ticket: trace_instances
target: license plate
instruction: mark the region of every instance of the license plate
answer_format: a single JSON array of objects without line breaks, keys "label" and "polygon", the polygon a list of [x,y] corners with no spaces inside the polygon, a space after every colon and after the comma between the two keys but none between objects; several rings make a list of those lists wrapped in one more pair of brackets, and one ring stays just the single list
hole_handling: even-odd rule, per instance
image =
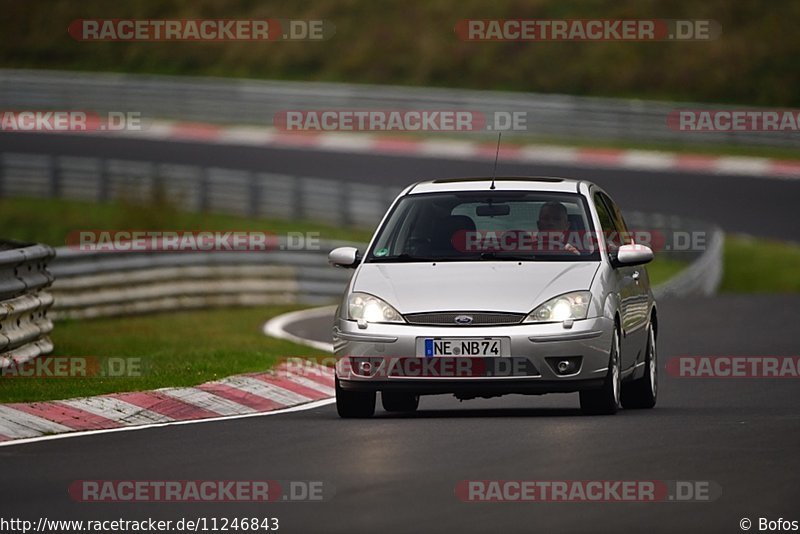
[{"label": "license plate", "polygon": [[487,357],[498,357],[502,355],[502,338],[426,338],[424,341],[424,357],[452,356]]}]

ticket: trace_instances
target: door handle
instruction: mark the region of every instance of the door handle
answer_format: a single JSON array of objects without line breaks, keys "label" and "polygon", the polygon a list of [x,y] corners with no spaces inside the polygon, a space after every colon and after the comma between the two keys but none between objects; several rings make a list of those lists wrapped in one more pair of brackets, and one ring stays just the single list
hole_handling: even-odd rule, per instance
[{"label": "door handle", "polygon": [[640,275],[639,271],[634,271],[632,275],[632,279],[637,283],[639,282]]}]

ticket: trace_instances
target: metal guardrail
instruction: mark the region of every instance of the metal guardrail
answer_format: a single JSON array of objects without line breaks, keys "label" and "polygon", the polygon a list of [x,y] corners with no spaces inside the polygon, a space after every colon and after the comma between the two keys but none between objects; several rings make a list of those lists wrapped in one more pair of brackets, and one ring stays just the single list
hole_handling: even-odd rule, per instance
[{"label": "metal guardrail", "polygon": [[547,138],[601,139],[605,140],[667,142],[673,145],[707,144],[800,147],[800,136],[791,131],[761,132],[713,132],[691,133],[672,130],[667,125],[667,114],[676,109],[722,109],[730,106],[528,93],[325,83],[264,81],[243,79],[200,78],[121,74],[1,69],[0,74],[0,109],[76,109],[100,112],[115,111],[140,112],[143,117],[222,123],[272,125],[274,114],[282,111],[303,109],[466,110],[480,112],[489,117],[496,111],[527,113],[527,130],[523,132],[507,131],[508,136],[529,135]]},{"label": "metal guardrail", "polygon": [[[114,199],[146,201],[151,197],[168,198],[169,207],[189,211],[208,211],[261,218],[314,220],[338,226],[373,228],[400,189],[309,177],[299,177],[225,169],[97,159],[6,153],[0,159],[0,196],[52,197],[103,202]],[[285,249],[266,252],[161,253],[149,252],[86,253],[61,247],[51,269],[58,278],[53,290],[56,297],[55,311],[58,317],[88,317],[226,305],[297,303],[321,304],[340,294],[347,277],[327,267],[325,255],[334,243],[323,243],[321,251],[291,252]],[[666,242],[673,242],[673,232],[704,232],[708,244],[704,251],[665,250],[659,253],[693,264],[657,293],[666,296],[713,293],[720,281],[722,265],[722,231],[700,222],[667,216],[632,213],[626,214],[632,229],[660,230]]]},{"label": "metal guardrail", "polygon": [[145,201],[156,198],[166,198],[172,208],[188,211],[209,211],[244,216],[280,219],[310,219],[340,226],[370,228],[379,222],[386,208],[402,188],[307,177],[299,177],[230,169],[94,158],[70,157],[15,153],[0,153],[0,197],[19,197],[58,198],[97,202],[119,199],[131,201]]},{"label": "metal guardrail", "polygon": [[703,238],[702,248],[695,250],[660,250],[656,254],[688,263],[687,267],[664,283],[654,287],[653,292],[656,299],[692,296],[709,296],[714,294],[721,283],[723,272],[723,255],[724,233],[720,227],[704,222],[681,217],[656,214],[646,214],[638,212],[625,212],[626,221],[631,228],[641,228],[662,232],[666,243],[675,243],[672,233],[680,232],[684,235],[697,235]]},{"label": "metal guardrail", "polygon": [[227,306],[245,306],[287,304],[305,304],[314,305],[328,303],[342,293],[352,271],[331,268],[327,263],[327,252],[334,247],[353,244],[348,242],[320,241],[320,250],[284,251],[286,240],[280,240],[280,245],[274,251],[254,252],[86,252],[63,247],[56,249],[57,255],[52,267],[56,280],[52,290],[55,298],[54,317],[76,319]]},{"label": "metal guardrail", "polygon": [[5,368],[16,363],[21,363],[52,351],[53,346],[48,336],[54,326],[48,314],[48,310],[53,303],[53,297],[45,289],[53,282],[53,276],[47,269],[48,263],[54,256],[54,251],[50,246],[36,244],[31,245],[10,241],[0,241],[0,368]]},{"label": "metal guardrail", "polygon": [[[327,264],[327,252],[338,246],[356,246],[364,250],[364,244],[322,240],[319,250],[288,251],[279,249],[263,252],[189,252],[175,253],[153,252],[87,252],[59,247],[52,269],[57,279],[53,287],[55,317],[85,318],[224,306],[240,306],[278,304],[299,304],[320,305],[334,302],[340,297],[352,271],[330,268]],[[692,262],[689,267],[663,285],[654,288],[655,298],[713,294],[720,280],[722,269],[722,231],[718,228],[677,218],[633,213],[630,217],[632,226],[657,230],[670,242],[672,232],[704,232],[710,243],[706,250],[686,252],[664,251],[660,253]]]}]

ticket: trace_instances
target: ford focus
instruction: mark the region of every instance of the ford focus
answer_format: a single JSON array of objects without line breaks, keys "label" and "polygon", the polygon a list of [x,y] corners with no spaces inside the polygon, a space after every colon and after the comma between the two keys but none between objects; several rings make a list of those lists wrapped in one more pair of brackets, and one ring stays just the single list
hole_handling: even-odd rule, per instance
[{"label": "ford focus", "polygon": [[418,408],[420,395],[451,394],[462,400],[514,394],[579,393],[580,407],[587,414],[615,414],[620,406],[628,409],[653,408],[657,397],[657,312],[645,265],[654,257],[650,248],[634,242],[619,208],[605,191],[591,182],[554,178],[439,179],[410,185],[395,199],[365,251],[343,246],[328,254],[331,265],[355,269],[336,313],[333,334],[336,357],[336,404],[341,418],[373,416],[378,392],[384,409],[390,412],[412,412]]}]

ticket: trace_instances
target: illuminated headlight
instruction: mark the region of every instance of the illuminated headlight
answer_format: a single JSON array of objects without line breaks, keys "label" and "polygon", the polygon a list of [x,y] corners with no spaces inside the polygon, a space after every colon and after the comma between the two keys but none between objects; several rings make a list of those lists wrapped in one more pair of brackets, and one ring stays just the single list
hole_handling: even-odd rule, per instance
[{"label": "illuminated headlight", "polygon": [[548,301],[534,309],[526,318],[524,322],[559,322],[567,320],[576,320],[585,319],[588,314],[589,305],[591,301],[591,291],[577,291],[558,296]]},{"label": "illuminated headlight", "polygon": [[370,323],[401,323],[405,322],[399,313],[391,306],[382,300],[369,294],[354,292],[348,298],[348,319],[358,321],[363,320]]}]

